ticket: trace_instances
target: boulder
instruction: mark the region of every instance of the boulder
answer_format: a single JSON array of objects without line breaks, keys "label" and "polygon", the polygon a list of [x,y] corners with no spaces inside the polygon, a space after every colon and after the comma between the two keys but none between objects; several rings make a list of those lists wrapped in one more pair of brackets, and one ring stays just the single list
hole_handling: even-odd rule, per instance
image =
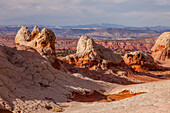
[{"label": "boulder", "polygon": [[20,45],[29,46],[37,50],[40,54],[41,55],[45,58],[48,59],[49,62],[55,67],[59,66],[59,63],[56,57],[55,48],[55,40],[56,38],[54,32],[49,29],[45,29],[47,28],[42,29],[42,32],[38,26],[35,26],[32,32],[32,34],[27,27],[23,26],[22,26],[20,30],[18,32],[15,38],[15,40],[17,47],[22,46]]},{"label": "boulder", "polygon": [[170,32],[166,32],[162,34],[161,34],[159,38],[158,36],[158,38],[154,46],[153,46],[151,50],[153,58],[157,60],[165,61],[166,59],[170,59]]},{"label": "boulder", "polygon": [[160,68],[154,61],[153,57],[147,53],[140,51],[133,51],[135,52],[126,53],[124,56],[124,60],[126,64],[130,65],[133,69],[137,71],[152,70],[159,70]]}]

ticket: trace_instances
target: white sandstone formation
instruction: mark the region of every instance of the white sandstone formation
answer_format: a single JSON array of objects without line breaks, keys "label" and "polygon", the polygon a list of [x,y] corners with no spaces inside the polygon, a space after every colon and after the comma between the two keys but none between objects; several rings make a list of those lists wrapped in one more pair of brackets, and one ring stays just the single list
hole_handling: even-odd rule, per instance
[{"label": "white sandstone formation", "polygon": [[152,57],[153,55],[154,59],[164,61],[168,59],[170,59],[170,32],[166,32],[162,34],[158,37],[158,38],[154,46],[153,46],[151,50],[152,54]]}]

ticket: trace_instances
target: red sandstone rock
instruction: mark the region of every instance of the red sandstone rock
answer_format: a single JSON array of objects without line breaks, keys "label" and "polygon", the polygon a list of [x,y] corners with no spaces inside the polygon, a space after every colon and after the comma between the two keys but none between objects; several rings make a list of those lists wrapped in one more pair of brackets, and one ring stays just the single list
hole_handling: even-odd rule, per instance
[{"label": "red sandstone rock", "polygon": [[124,59],[125,63],[131,66],[134,70],[138,71],[142,71],[146,70],[144,71],[153,70],[158,70],[163,69],[157,65],[154,61],[153,57],[150,55],[146,53],[139,51],[134,51],[136,52],[131,52],[124,55]]},{"label": "red sandstone rock", "polygon": [[[139,40],[123,41],[112,41],[108,40],[110,41],[102,40],[94,40],[95,42],[96,43],[108,48],[109,48],[113,51],[117,51],[118,49],[127,50],[140,51],[151,52],[151,49],[154,44],[154,42],[155,38],[150,38],[152,39],[143,39]],[[56,44],[58,49],[66,49],[66,47],[70,50],[76,50],[76,48],[78,41],[76,40],[71,40],[67,39],[69,40],[65,39],[67,40],[57,40]]]}]

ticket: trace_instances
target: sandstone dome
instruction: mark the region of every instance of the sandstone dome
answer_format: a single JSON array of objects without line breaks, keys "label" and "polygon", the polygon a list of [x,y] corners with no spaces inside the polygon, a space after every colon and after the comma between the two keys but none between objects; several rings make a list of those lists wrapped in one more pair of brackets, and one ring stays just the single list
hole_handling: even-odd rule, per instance
[{"label": "sandstone dome", "polygon": [[155,44],[152,48],[151,50],[153,58],[157,60],[160,60],[165,61],[166,59],[170,59],[170,32],[164,32],[166,33],[161,34],[158,38]]},{"label": "sandstone dome", "polygon": [[95,43],[93,39],[92,39],[87,36],[81,36],[78,42],[77,47],[77,53],[75,53],[79,56],[77,57],[83,57],[87,56],[86,58],[89,60],[95,60],[99,62],[101,62],[101,60],[103,61],[105,60],[114,64],[120,64],[123,60],[120,55],[113,53],[113,51],[111,49],[107,48],[104,47],[100,45]]},{"label": "sandstone dome", "polygon": [[126,67],[122,70],[127,70],[127,67],[130,71],[131,70],[124,62],[122,57],[118,54],[114,53],[111,49],[105,47],[99,44],[95,43],[95,41],[87,36],[81,36],[78,42],[77,47],[77,52],[74,54],[67,56],[64,58],[62,60],[70,64],[73,64],[79,67],[86,68],[88,68],[92,70],[105,70],[105,71],[109,69],[114,70],[120,70],[119,67]]}]

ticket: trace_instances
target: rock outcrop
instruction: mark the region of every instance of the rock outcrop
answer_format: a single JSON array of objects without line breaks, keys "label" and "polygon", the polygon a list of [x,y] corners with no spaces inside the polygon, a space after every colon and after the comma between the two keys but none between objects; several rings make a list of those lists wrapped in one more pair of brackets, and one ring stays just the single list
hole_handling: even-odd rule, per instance
[{"label": "rock outcrop", "polygon": [[123,61],[123,60],[120,55],[114,53],[108,48],[106,48],[100,45],[95,43],[93,40],[86,36],[81,36],[79,40],[77,46],[77,51],[76,55],[77,55],[79,59],[78,62],[79,63],[83,65],[83,64],[87,64],[87,66],[89,62],[89,66],[91,65],[92,67],[95,63],[97,64],[101,63],[101,66],[108,65],[108,66],[111,65],[120,65]]},{"label": "rock outcrop", "polygon": [[35,26],[32,32],[32,34],[27,27],[23,26],[22,26],[20,30],[18,32],[15,38],[15,41],[17,46],[22,45],[29,46],[35,49],[44,57],[49,60],[51,64],[55,67],[59,66],[58,59],[57,61],[55,50],[55,40],[56,38],[54,32],[49,29],[44,28],[41,32],[40,28],[37,26]]},{"label": "rock outcrop", "polygon": [[131,70],[124,62],[122,57],[118,54],[113,53],[112,49],[106,48],[100,45],[95,43],[93,39],[92,39],[87,36],[81,36],[78,42],[77,46],[77,50],[76,54],[73,54],[65,57],[63,60],[64,61],[70,64],[72,64],[82,68],[90,68],[88,69],[93,70],[100,71],[98,70],[106,71],[111,70],[116,73],[122,69],[123,70],[127,70],[127,69]]},{"label": "rock outcrop", "polygon": [[161,35],[160,36],[157,40],[155,44],[152,48],[151,50],[153,58],[157,60],[165,61],[166,59],[170,59],[170,32],[166,32]]},{"label": "rock outcrop", "polygon": [[140,51],[136,51],[134,52],[126,53],[124,56],[124,60],[126,64],[130,65],[134,70],[138,71],[142,71],[146,70],[144,71],[153,70],[159,70],[162,68],[158,66],[154,61],[153,57],[147,53]]},{"label": "rock outcrop", "polygon": [[[66,72],[60,70],[55,68],[50,64],[52,63],[56,64],[55,60],[56,58],[53,46],[53,35],[51,31],[45,30],[41,32],[39,28],[35,27],[32,33],[26,28],[22,27],[18,33],[16,39],[17,47],[13,48],[8,47],[0,44],[0,112],[27,113],[38,113],[67,112],[74,112],[75,109],[78,112],[85,112],[84,108],[94,105],[95,106],[85,111],[89,111],[95,112],[94,107],[99,108],[103,106],[109,107],[109,112],[118,111],[122,110],[122,102],[126,101],[124,105],[129,111],[133,112],[140,108],[144,105],[149,106],[146,104],[142,104],[136,107],[136,101],[147,103],[152,99],[154,104],[156,99],[156,103],[154,106],[146,107],[144,112],[148,110],[154,108],[157,112],[157,103],[161,104],[158,106],[161,113],[163,108],[165,112],[167,112],[168,100],[169,92],[166,92],[169,87],[167,87],[169,82],[164,81],[156,85],[151,83],[151,86],[147,84],[143,86],[130,85],[133,87],[122,87],[123,84],[129,84],[140,83],[144,80],[140,80],[140,76],[127,75],[126,71],[131,71],[132,68],[130,66],[126,65],[121,56],[114,53],[109,49],[105,48],[100,45],[96,44],[93,40],[86,36],[82,36],[78,44],[77,54],[72,55],[68,56],[67,62],[75,66],[67,64],[67,65],[71,66],[73,70],[66,73]],[[121,92],[126,89],[132,91],[136,94],[140,91],[148,92],[146,96],[137,96],[131,99],[128,99],[117,102],[119,109],[117,109],[115,102],[109,103],[99,103],[95,102],[94,104],[84,103],[79,104],[79,97],[86,101],[88,97],[95,100],[101,96],[107,95],[111,92],[113,94]],[[149,58],[145,58],[144,62],[149,62],[153,61]],[[157,89],[156,95],[152,95],[151,99],[147,99],[150,94],[154,94]],[[109,101],[115,101],[114,98],[108,98]],[[104,110],[98,112],[105,112],[106,110],[104,107]],[[75,98],[77,102],[72,102]],[[73,110],[69,108],[77,107]],[[143,77],[147,79],[152,77]],[[155,97],[166,97],[164,98],[158,98]],[[139,58],[143,58],[139,54]],[[64,66],[67,63],[63,63]],[[161,88],[157,88],[158,85]],[[97,95],[97,98],[93,97]],[[82,68],[79,67],[86,67]],[[121,89],[119,87],[120,85]]]},{"label": "rock outcrop", "polygon": [[100,90],[105,90],[105,86],[101,84],[94,81],[88,80],[83,80],[76,77],[70,74],[68,74],[51,66],[51,64],[34,49],[28,46],[19,46],[19,50],[15,48],[10,48],[6,46],[0,46],[0,109],[7,109],[12,111],[15,113],[52,113],[49,111],[58,110],[63,111],[63,108],[56,103],[71,101],[68,97],[68,95],[72,96],[71,95],[73,91],[82,93],[87,92],[91,92],[91,94],[94,90],[98,91]]}]

